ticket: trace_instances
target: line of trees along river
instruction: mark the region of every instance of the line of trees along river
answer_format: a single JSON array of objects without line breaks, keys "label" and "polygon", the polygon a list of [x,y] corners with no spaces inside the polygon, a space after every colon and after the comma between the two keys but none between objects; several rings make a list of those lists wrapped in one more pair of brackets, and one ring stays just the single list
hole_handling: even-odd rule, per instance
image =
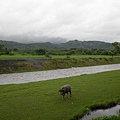
[{"label": "line of trees along river", "polygon": [[24,55],[28,54],[35,55],[45,55],[46,57],[50,57],[50,55],[69,55],[67,56],[72,55],[111,55],[109,56],[119,55],[120,53],[120,46],[118,42],[113,42],[115,43],[112,43],[114,49],[100,49],[96,48],[90,49],[81,48],[77,48],[61,49],[47,49],[39,48],[31,50],[29,49],[30,50],[26,49],[22,50],[22,49],[15,48],[11,49],[13,48],[7,48],[5,45],[1,44],[0,45],[0,55],[6,54],[9,55],[20,54]]}]

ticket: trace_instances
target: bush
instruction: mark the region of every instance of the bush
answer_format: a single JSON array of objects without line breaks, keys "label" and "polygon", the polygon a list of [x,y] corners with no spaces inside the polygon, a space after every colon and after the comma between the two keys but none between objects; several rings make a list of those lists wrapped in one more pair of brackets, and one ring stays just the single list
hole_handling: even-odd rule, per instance
[{"label": "bush", "polygon": [[14,55],[14,52],[11,51],[9,54],[10,55]]},{"label": "bush", "polygon": [[46,52],[45,57],[50,58],[52,58],[50,54],[48,52],[47,54]]},{"label": "bush", "polygon": [[21,71],[22,70],[31,70],[33,67],[33,65],[29,63],[25,62],[19,62],[14,65],[18,68],[17,69]]}]

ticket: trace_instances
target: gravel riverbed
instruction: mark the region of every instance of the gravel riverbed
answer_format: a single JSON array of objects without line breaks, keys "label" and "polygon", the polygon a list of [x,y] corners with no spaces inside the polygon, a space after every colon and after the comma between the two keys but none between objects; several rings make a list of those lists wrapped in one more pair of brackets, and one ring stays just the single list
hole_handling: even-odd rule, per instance
[{"label": "gravel riverbed", "polygon": [[0,85],[7,84],[18,84],[32,82],[47,80],[57,79],[58,78],[62,78],[74,76],[78,76],[84,74],[91,74],[100,72],[109,71],[116,70],[120,70],[120,64],[112,64],[110,65],[103,65],[95,66],[83,67],[79,67],[64,69],[50,70],[44,71],[30,72],[20,73],[4,74],[0,74]]}]

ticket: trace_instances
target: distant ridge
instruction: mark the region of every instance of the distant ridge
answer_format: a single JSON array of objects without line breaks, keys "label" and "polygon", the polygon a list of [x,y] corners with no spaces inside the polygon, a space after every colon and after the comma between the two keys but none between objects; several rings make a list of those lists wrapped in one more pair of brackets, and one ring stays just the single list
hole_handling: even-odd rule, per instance
[{"label": "distant ridge", "polygon": [[77,48],[92,49],[97,49],[95,48],[100,49],[113,49],[113,47],[111,43],[104,42],[98,41],[83,41],[73,40],[63,43],[57,44],[48,42],[36,43],[28,43],[30,44],[21,43],[10,41],[0,40],[0,44],[2,44],[6,47],[12,49],[16,48],[21,50],[22,49],[28,49],[28,50],[32,49],[36,49],[40,48],[45,49],[64,49]]},{"label": "distant ridge", "polygon": [[92,49],[96,49],[94,48],[101,49],[113,49],[113,47],[111,43],[104,42],[98,41],[84,41],[72,40],[70,41],[69,41],[65,43],[61,43],[61,47],[68,48],[79,48]]}]

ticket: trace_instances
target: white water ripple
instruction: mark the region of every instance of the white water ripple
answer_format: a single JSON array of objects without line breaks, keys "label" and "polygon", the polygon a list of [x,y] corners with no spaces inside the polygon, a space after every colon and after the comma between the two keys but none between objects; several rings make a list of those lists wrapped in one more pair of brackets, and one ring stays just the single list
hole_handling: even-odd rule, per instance
[{"label": "white water ripple", "polygon": [[120,64],[113,64],[109,65],[103,65],[95,66],[83,67],[79,67],[64,69],[50,70],[44,71],[30,72],[18,73],[4,74],[0,74],[0,83],[1,85],[6,84],[18,84],[32,82],[47,80],[50,80],[58,78],[62,78],[74,76],[78,76],[84,74],[91,74],[100,72],[109,71],[116,70],[120,70]]}]

